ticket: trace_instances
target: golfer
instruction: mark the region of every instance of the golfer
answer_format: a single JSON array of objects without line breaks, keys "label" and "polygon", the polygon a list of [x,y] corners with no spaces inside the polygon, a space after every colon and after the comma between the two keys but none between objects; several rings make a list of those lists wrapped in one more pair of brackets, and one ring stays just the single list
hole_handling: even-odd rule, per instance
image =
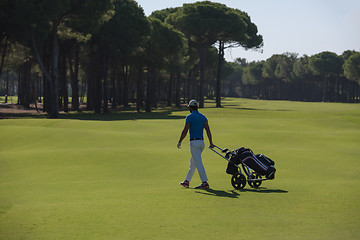
[{"label": "golfer", "polygon": [[191,154],[190,163],[190,167],[186,177],[184,181],[179,184],[187,188],[188,188],[196,168],[198,171],[199,175],[202,182],[196,189],[205,189],[209,188],[208,179],[202,161],[201,155],[203,150],[205,146],[204,142],[203,133],[204,128],[205,128],[210,145],[211,148],[215,147],[212,141],[212,135],[209,126],[207,118],[202,114],[198,110],[198,104],[196,100],[191,100],[188,105],[189,109],[191,113],[186,117],[185,124],[184,128],[180,136],[177,146],[179,148],[181,147],[181,143],[186,136],[188,131],[190,136],[190,148]]}]

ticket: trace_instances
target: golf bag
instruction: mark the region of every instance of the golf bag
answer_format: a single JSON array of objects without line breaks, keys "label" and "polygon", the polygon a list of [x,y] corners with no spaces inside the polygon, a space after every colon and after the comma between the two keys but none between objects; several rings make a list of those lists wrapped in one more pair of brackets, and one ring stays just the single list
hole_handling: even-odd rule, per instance
[{"label": "golf bag", "polygon": [[241,163],[243,163],[248,167],[255,171],[257,174],[261,175],[265,175],[268,179],[272,179],[274,178],[274,174],[276,170],[274,167],[274,161],[267,157],[262,154],[259,154],[255,155],[252,151],[251,149],[242,147],[233,151],[235,154],[232,155],[228,164],[226,171],[226,173],[233,175],[235,175],[239,171],[235,164],[237,165]]}]

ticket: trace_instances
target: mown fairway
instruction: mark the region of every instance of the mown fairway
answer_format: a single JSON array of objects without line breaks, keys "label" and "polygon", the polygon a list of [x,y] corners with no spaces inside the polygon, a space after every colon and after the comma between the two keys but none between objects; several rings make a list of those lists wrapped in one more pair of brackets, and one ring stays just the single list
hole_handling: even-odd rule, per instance
[{"label": "mown fairway", "polygon": [[[360,157],[360,104],[310,103],[237,99],[225,99],[223,109],[214,108],[212,102],[205,103],[208,108],[200,110],[208,117],[215,144],[232,149],[243,146],[252,148],[255,153],[264,153],[276,162],[277,173],[275,180],[264,182],[257,191],[247,185],[243,191],[235,191],[230,184],[230,176],[225,173],[226,161],[207,149],[202,153],[211,188],[209,191],[182,188],[178,185],[184,178],[188,169],[189,153],[188,140],[184,141],[182,150],[177,150],[176,145],[188,111],[162,111],[149,114],[123,113],[106,116],[85,114],[62,116],[68,119],[0,119],[0,239],[35,239],[199,239],[360,239]],[[201,182],[196,172],[190,186],[194,187]]]}]

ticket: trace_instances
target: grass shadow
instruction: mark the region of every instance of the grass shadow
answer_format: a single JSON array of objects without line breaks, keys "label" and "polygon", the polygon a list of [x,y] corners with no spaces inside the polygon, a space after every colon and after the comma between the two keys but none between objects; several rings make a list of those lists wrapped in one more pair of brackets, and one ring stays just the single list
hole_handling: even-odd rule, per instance
[{"label": "grass shadow", "polygon": [[242,192],[247,192],[264,193],[288,193],[288,191],[287,190],[275,189],[269,189],[262,187],[258,187],[260,188],[243,189],[239,190]]},{"label": "grass shadow", "polygon": [[195,193],[206,195],[220,197],[234,198],[238,198],[240,195],[239,193],[233,190],[229,191],[231,192],[221,190],[217,190],[209,188],[209,189],[204,190],[200,191],[195,191]]},{"label": "grass shadow", "polygon": [[44,113],[0,113],[0,119],[44,119],[48,118],[48,115]]},{"label": "grass shadow", "polygon": [[241,195],[240,194],[239,192],[247,192],[264,193],[288,193],[288,191],[287,190],[275,189],[269,189],[262,187],[258,187],[260,188],[242,189],[238,191],[232,190],[228,191],[211,189],[211,188],[204,190],[199,191],[195,191],[195,193],[211,196],[222,197],[233,198],[237,198]]},{"label": "grass shadow", "polygon": [[[125,108],[125,107],[114,109],[109,109],[109,113],[95,113],[92,111],[85,111],[77,112],[73,111],[67,112],[59,112],[57,119],[70,119],[79,120],[102,121],[114,121],[127,120],[150,119],[162,119],[167,120],[180,119],[184,119],[186,116],[177,116],[172,114],[175,112],[185,111],[188,109],[184,107],[180,108],[164,107],[160,107],[157,109],[153,109],[152,112],[137,112],[135,107],[130,106]],[[48,114],[42,111],[37,111],[31,108],[27,109],[17,105],[10,105],[0,104],[0,119],[45,119],[50,118]]]},{"label": "grass shadow", "polygon": [[[187,107],[183,104],[181,108],[167,107],[163,105],[156,109],[152,109],[152,112],[137,112],[135,105],[131,105],[128,107],[121,107],[114,109],[109,108],[109,113],[95,113],[92,111],[72,112],[60,112],[58,119],[74,119],[79,120],[102,121],[114,121],[127,120],[150,119],[184,119],[185,116],[174,116],[172,113],[182,111],[187,111]],[[16,104],[0,104],[0,119],[20,119],[24,118],[43,119],[49,118],[48,114],[44,112],[39,108],[41,111],[36,111],[32,105],[29,109],[25,109],[21,106]],[[220,109],[224,108],[228,108],[240,110],[255,111],[290,111],[292,110],[280,109],[266,109],[246,107],[239,107],[239,105],[225,103]],[[211,101],[207,100],[207,108],[216,108],[215,104]],[[81,110],[85,110],[85,106],[83,106]]]},{"label": "grass shadow", "polygon": [[293,111],[295,110],[285,109],[266,109],[254,108],[240,107],[236,107],[236,105],[233,105],[233,109],[241,110],[254,111],[269,111],[282,112],[286,112]]},{"label": "grass shadow", "polygon": [[295,111],[292,109],[269,109],[261,108],[245,107],[241,107],[241,105],[232,104],[228,104],[224,103],[220,108],[213,105],[214,106],[208,106],[205,108],[214,108],[221,109],[221,108],[228,109],[233,109],[245,111],[262,111],[267,112],[269,111],[282,112]]},{"label": "grass shadow", "polygon": [[83,112],[81,113],[68,113],[60,114],[60,118],[63,119],[90,120],[95,121],[118,121],[125,120],[160,119],[168,120],[179,119],[183,119],[186,117],[180,116],[172,116],[172,112],[183,111],[183,109],[174,109],[170,110],[160,110],[152,112],[147,112],[125,111],[115,111],[104,114],[104,113]]}]

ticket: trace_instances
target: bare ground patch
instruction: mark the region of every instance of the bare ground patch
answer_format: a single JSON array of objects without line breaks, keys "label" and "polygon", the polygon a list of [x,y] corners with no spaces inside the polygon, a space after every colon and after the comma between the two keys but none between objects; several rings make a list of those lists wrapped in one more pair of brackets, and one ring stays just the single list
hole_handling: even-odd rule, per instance
[{"label": "bare ground patch", "polygon": [[42,116],[47,114],[43,112],[43,108],[42,104],[37,104],[37,108],[36,109],[35,104],[31,104],[29,108],[24,108],[23,106],[11,103],[0,103],[0,118],[10,118],[28,116]]}]

